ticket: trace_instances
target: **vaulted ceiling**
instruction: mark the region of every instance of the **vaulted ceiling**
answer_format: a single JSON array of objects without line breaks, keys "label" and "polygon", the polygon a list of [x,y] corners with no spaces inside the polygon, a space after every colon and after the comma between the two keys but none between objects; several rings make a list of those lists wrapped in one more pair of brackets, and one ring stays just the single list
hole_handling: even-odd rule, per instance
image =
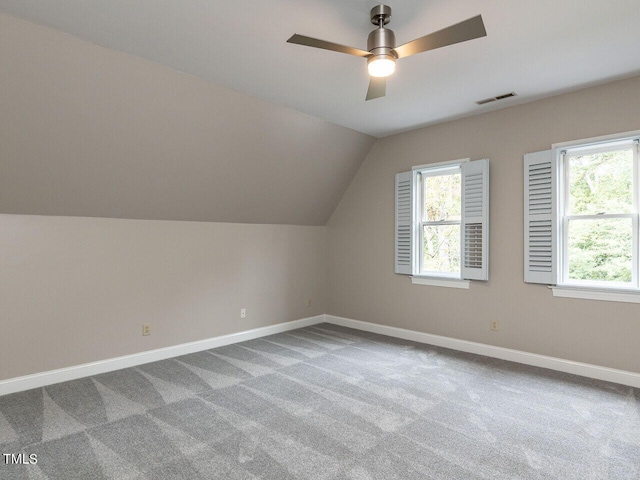
[{"label": "vaulted ceiling", "polygon": [[[285,43],[290,34],[298,33],[366,49],[370,8],[378,2],[361,0],[276,0],[266,1],[139,0],[0,0],[0,213],[101,216],[131,218],[324,225],[376,139],[391,134],[478,113],[640,73],[640,11],[637,0],[537,0],[388,0],[393,10],[391,25],[400,44],[482,13],[488,36],[400,60],[395,74],[389,79],[386,97],[364,102],[368,81],[364,59]],[[513,91],[516,97],[478,107],[475,101]]]},{"label": "vaulted ceiling", "polygon": [[[368,32],[372,29],[368,11],[380,0],[245,0],[241,1],[157,0],[0,0],[0,10],[49,26],[109,48],[126,52],[259,98],[285,106],[373,136],[383,136],[448,119],[476,113],[622,77],[640,73],[640,9],[637,0],[387,0],[394,13],[390,24],[400,44],[482,13],[488,36],[400,60],[396,73],[389,79],[386,98],[364,102],[368,81],[364,59],[285,43],[290,35],[298,33],[365,49]],[[515,90],[518,98],[481,107],[474,102]]]}]

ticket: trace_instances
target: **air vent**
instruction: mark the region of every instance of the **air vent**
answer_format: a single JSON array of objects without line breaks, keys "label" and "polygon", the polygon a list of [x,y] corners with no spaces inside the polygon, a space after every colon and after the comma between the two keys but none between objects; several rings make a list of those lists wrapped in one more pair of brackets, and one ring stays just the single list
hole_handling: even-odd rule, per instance
[{"label": "air vent", "polygon": [[511,93],[504,94],[497,96],[481,100],[476,102],[478,105],[482,105],[493,102],[501,100],[512,97],[516,96],[518,95],[514,92],[509,92]]}]

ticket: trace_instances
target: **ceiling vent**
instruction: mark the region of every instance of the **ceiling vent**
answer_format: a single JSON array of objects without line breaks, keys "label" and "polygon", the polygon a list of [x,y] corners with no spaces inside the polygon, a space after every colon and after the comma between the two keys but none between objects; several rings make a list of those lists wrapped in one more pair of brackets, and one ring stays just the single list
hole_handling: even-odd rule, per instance
[{"label": "ceiling vent", "polygon": [[501,100],[508,98],[517,96],[518,95],[514,92],[509,92],[511,93],[504,94],[497,96],[481,100],[476,102],[478,105],[482,105],[493,102]]}]

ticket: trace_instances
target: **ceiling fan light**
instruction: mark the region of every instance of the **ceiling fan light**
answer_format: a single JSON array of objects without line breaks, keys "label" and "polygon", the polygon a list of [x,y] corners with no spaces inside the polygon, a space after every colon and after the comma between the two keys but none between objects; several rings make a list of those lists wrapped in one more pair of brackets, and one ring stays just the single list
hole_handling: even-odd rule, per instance
[{"label": "ceiling fan light", "polygon": [[379,55],[371,58],[368,62],[368,71],[370,76],[375,77],[385,77],[389,76],[394,73],[395,69],[395,58],[390,55]]}]

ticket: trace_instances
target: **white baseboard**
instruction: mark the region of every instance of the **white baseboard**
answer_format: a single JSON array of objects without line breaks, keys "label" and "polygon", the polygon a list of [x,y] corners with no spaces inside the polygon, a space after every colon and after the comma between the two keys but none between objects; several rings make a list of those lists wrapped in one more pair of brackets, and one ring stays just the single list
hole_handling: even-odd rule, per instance
[{"label": "white baseboard", "polygon": [[326,320],[324,315],[316,316],[221,336],[133,354],[45,372],[0,381],[0,396],[8,394],[99,374],[161,360],[232,344],[300,328],[321,323]]},{"label": "white baseboard", "polygon": [[632,372],[604,367],[473,342],[351,319],[330,315],[319,315],[297,320],[222,336],[80,365],[0,381],[0,396],[94,375],[197,352],[314,325],[325,322],[356,329],[451,349],[553,370],[640,388],[640,374]]},{"label": "white baseboard", "polygon": [[581,376],[625,385],[640,388],[640,374],[628,371],[620,370],[583,363],[516,350],[420,332],[340,317],[329,315],[325,315],[326,322],[342,326],[403,339],[485,356],[548,369],[569,373]]}]

